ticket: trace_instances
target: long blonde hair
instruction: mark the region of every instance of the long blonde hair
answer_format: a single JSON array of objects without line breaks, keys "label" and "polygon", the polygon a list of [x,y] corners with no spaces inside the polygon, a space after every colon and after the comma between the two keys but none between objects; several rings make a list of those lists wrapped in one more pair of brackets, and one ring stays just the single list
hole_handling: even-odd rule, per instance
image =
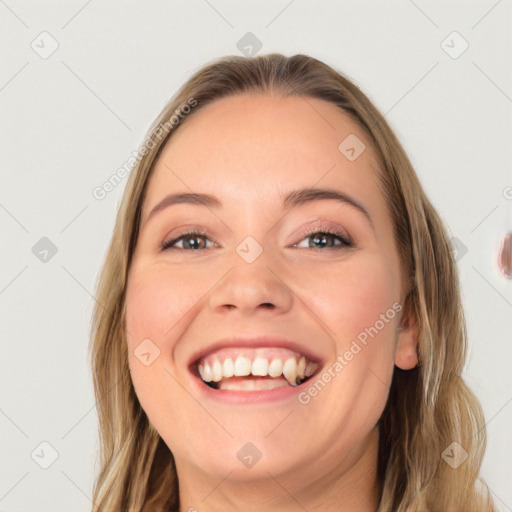
[{"label": "long blonde hair", "polygon": [[[479,473],[486,442],[485,426],[481,407],[461,376],[466,357],[467,337],[456,265],[445,227],[427,197],[404,150],[384,118],[356,85],[321,61],[305,55],[286,57],[279,53],[250,58],[229,56],[213,60],[192,75],[166,106],[150,128],[128,180],[117,216],[113,235],[98,282],[91,331],[90,355],[99,422],[100,466],[94,488],[93,512],[160,511],[179,511],[177,475],[172,454],[148,419],[137,399],[130,377],[125,334],[125,292],[132,255],[137,242],[142,203],[155,160],[163,146],[188,117],[216,99],[251,92],[318,98],[332,103],[348,114],[363,129],[379,160],[379,182],[394,223],[394,235],[406,276],[410,279],[404,310],[415,316],[419,331],[419,367],[408,371],[395,370],[387,404],[379,423],[380,436],[378,472],[382,488],[378,512],[449,511],[495,511],[489,492]],[[440,455],[455,442],[467,453],[467,459],[455,469]]]}]

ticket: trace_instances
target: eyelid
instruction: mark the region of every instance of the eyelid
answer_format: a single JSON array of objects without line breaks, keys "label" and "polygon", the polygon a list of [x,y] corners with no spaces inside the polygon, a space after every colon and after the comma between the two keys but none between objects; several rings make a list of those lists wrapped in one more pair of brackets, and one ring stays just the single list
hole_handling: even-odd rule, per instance
[{"label": "eyelid", "polygon": [[[175,233],[166,236],[163,241],[160,245],[160,250],[166,250],[172,248],[167,244],[175,244],[181,239],[187,236],[195,235],[204,237],[210,241],[215,245],[218,245],[216,241],[211,238],[206,229],[196,226],[187,226],[180,229]],[[186,249],[172,247],[173,250],[182,251],[186,251]],[[197,249],[194,251],[203,250],[205,249]]]},{"label": "eyelid", "polygon": [[312,222],[308,224],[306,228],[302,228],[297,232],[299,233],[294,235],[294,239],[300,236],[300,241],[304,238],[312,234],[320,232],[329,232],[351,243],[354,242],[353,238],[349,235],[347,231],[337,224],[319,219]]},{"label": "eyelid", "polygon": [[[287,247],[295,247],[306,238],[312,234],[323,233],[330,234],[339,238],[344,242],[345,247],[351,247],[355,244],[353,238],[342,227],[335,223],[318,219],[307,224],[305,228],[301,228],[293,237],[294,240],[301,237],[294,243]],[[197,226],[188,226],[181,229],[176,233],[171,236],[166,236],[160,246],[161,250],[173,249],[179,251],[189,251],[189,250],[172,246],[169,244],[176,244],[183,238],[187,236],[200,236],[213,243],[214,247],[220,245],[208,234],[208,230]],[[190,250],[191,252],[203,251],[209,248]]]}]

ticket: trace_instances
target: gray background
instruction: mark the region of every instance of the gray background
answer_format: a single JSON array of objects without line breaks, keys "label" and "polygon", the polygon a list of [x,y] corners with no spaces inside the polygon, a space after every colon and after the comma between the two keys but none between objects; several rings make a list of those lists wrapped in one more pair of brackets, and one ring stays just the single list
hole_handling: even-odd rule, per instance
[{"label": "gray background", "polygon": [[[483,404],[489,438],[482,471],[501,510],[512,510],[512,436],[512,352],[510,329],[512,306],[512,282],[499,275],[496,264],[501,237],[512,228],[512,140],[511,1],[322,1],[244,2],[204,0],[185,2],[84,1],[46,2],[0,0],[1,71],[0,225],[2,232],[0,271],[0,317],[2,333],[0,420],[1,442],[0,511],[90,511],[97,445],[97,417],[86,355],[95,281],[107,248],[124,182],[101,200],[94,199],[92,189],[103,184],[136,150],[154,117],[180,85],[207,60],[223,55],[247,52],[239,42],[250,31],[263,44],[259,52],[307,53],[324,61],[351,77],[385,114],[411,158],[426,191],[456,240],[471,350],[466,379]],[[45,236],[58,250],[51,253]]]}]

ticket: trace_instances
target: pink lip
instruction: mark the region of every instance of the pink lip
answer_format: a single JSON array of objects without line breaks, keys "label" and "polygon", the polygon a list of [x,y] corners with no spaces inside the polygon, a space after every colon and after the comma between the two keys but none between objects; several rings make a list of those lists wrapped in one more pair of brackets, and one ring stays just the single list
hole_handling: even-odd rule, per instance
[{"label": "pink lip", "polygon": [[302,354],[311,361],[320,366],[312,377],[318,373],[323,365],[323,357],[312,353],[306,348],[295,342],[282,338],[259,335],[254,337],[238,338],[227,338],[216,341],[207,347],[196,351],[190,357],[188,366],[192,377],[192,387],[198,390],[200,394],[206,398],[226,403],[241,404],[248,404],[284,400],[296,395],[305,389],[309,380],[300,385],[282,387],[269,390],[248,391],[218,390],[211,388],[203,382],[198,373],[196,366],[198,360],[219,349],[233,347],[268,347],[285,348]]},{"label": "pink lip", "polygon": [[[270,347],[283,348],[303,354],[306,358],[320,366],[323,365],[323,358],[317,355],[312,353],[306,348],[295,342],[282,338],[259,335],[258,336],[242,338],[225,338],[212,343],[212,344],[195,352],[190,358],[188,364],[190,370],[194,372],[196,362],[205,356],[222,348],[235,347],[249,347],[253,348],[264,347]],[[255,395],[258,392],[250,392]]]},{"label": "pink lip", "polygon": [[287,399],[298,394],[305,389],[308,385],[309,380],[300,385],[294,387],[290,386],[282,387],[269,390],[251,391],[216,390],[205,384],[199,376],[192,375],[192,387],[197,390],[203,397],[225,403],[238,404],[250,404],[268,402],[273,402]]}]

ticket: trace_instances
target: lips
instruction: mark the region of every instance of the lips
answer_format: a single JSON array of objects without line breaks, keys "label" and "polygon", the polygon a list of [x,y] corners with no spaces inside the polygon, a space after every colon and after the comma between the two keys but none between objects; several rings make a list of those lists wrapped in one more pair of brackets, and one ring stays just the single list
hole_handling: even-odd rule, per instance
[{"label": "lips", "polygon": [[251,338],[235,338],[220,340],[198,352],[194,353],[190,359],[189,368],[193,374],[201,378],[204,383],[213,389],[237,391],[248,391],[271,390],[279,387],[296,386],[301,384],[315,374],[322,363],[322,358],[317,354],[313,354],[310,349],[290,340],[273,337],[258,336]]}]

